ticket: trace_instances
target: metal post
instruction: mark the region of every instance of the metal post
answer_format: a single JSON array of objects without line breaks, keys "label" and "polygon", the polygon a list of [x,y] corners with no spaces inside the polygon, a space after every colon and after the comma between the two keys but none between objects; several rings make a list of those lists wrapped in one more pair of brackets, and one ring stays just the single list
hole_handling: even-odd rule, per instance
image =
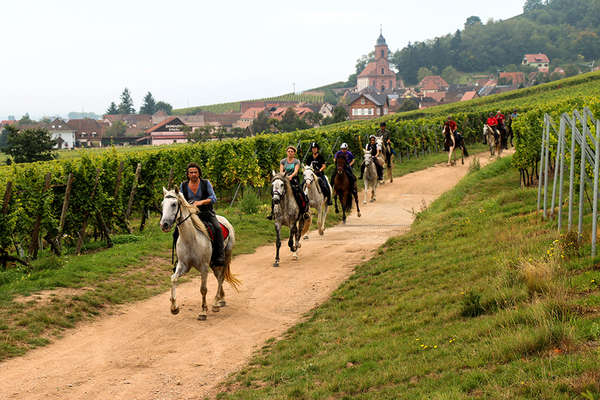
[{"label": "metal post", "polygon": [[559,199],[558,222],[558,231],[560,232],[562,225],[562,215],[563,199],[564,177],[564,165],[565,155],[566,137],[565,133],[566,129],[566,120],[563,115],[561,118],[560,125],[559,140],[562,144],[561,145],[560,157],[559,188]]},{"label": "metal post", "polygon": [[544,126],[543,130],[541,147],[540,156],[540,164],[538,178],[538,190],[537,207],[537,211],[540,211],[541,196],[542,180],[542,176],[544,161],[544,152],[545,132],[548,127],[548,123],[547,119],[548,117],[547,113],[544,117]]},{"label": "metal post", "polygon": [[549,151],[550,143],[549,145],[550,129],[550,118],[548,115],[548,125],[546,131],[546,144],[544,158],[544,182],[543,205],[543,214],[544,218],[547,218],[547,194],[548,190],[549,170]]},{"label": "metal post", "polygon": [[585,155],[587,148],[587,121],[583,121],[583,127],[581,149],[580,176],[579,202],[578,225],[578,232],[579,239],[580,241],[583,229],[583,214],[585,191],[585,180],[586,176],[585,165]]},{"label": "metal post", "polygon": [[[558,133],[558,140],[557,144],[554,171],[553,188],[552,192],[551,207],[550,215],[553,217],[554,216],[555,204],[557,184],[558,182],[557,175],[559,171],[559,165],[562,146],[561,135],[562,130],[561,128]],[[562,118],[561,119],[560,125],[562,129]]]},{"label": "metal post", "polygon": [[[596,134],[595,143],[594,166],[594,177],[593,200],[593,208],[592,231],[592,257],[595,257],[596,253],[597,220],[598,204],[598,187],[600,156],[600,133],[598,130],[600,127],[600,123],[596,120]],[[587,112],[586,114],[586,126],[587,124]]]},{"label": "metal post", "polygon": [[572,229],[573,204],[574,194],[574,180],[575,158],[575,133],[577,128],[576,125],[576,120],[573,114],[573,119],[571,119],[571,137],[572,135],[571,144],[571,153],[570,168],[569,175],[570,173],[569,182],[569,195],[568,226],[568,230],[571,231]]}]

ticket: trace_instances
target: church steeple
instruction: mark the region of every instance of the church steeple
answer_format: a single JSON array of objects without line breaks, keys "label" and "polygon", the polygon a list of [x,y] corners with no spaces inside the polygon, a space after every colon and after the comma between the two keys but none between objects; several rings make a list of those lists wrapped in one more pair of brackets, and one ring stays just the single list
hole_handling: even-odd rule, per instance
[{"label": "church steeple", "polygon": [[376,60],[382,58],[386,59],[387,61],[389,50],[386,41],[382,34],[382,28],[380,24],[380,34],[376,42],[375,49],[375,58]]}]

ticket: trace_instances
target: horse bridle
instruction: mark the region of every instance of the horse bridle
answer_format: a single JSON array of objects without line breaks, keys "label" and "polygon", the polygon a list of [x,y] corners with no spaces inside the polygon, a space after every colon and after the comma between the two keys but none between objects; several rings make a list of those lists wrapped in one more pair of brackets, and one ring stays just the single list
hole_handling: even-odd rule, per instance
[{"label": "horse bridle", "polygon": [[177,200],[177,210],[175,214],[175,223],[178,228],[181,224],[182,224],[193,215],[192,214],[191,211],[188,216],[183,219],[184,220],[178,221],[178,220],[182,215],[180,203],[180,201],[178,197],[170,195],[168,195],[164,197],[167,198],[172,198]]},{"label": "horse bridle", "polygon": [[[279,199],[283,198],[283,196],[285,192],[281,193],[272,188],[272,197],[276,195],[277,195],[281,198]],[[274,181],[279,180],[284,184],[284,191],[285,189],[285,183],[282,177],[274,177],[271,182],[273,184]]]}]

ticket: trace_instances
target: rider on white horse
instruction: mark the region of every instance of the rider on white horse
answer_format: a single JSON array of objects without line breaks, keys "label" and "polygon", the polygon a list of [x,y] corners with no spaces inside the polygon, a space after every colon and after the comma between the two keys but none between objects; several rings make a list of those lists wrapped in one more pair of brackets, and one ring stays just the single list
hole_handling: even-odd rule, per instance
[{"label": "rider on white horse", "polygon": [[[198,216],[204,223],[212,227],[213,235],[213,252],[211,261],[211,265],[215,266],[222,266],[225,264],[224,255],[224,241],[221,226],[216,217],[213,207],[217,200],[212,186],[209,180],[201,178],[201,170],[198,164],[192,162],[187,165],[186,172],[188,180],[181,183],[180,190],[186,200],[198,208]],[[174,243],[179,235],[177,228],[174,232]]]},{"label": "rider on white horse", "polygon": [[317,142],[311,142],[311,154],[309,157],[309,165],[311,165],[315,174],[318,178],[319,185],[323,193],[327,199],[327,205],[332,205],[331,198],[331,194],[330,187],[326,180],[324,173],[326,166],[324,157],[319,153],[320,148]]},{"label": "rider on white horse", "polygon": [[[377,145],[376,140],[376,135],[371,135],[369,139],[369,143],[365,146],[365,150],[370,153],[375,164],[376,169],[378,178],[381,184],[383,180],[383,167],[380,163],[379,157],[381,153],[382,149]],[[360,168],[360,175],[359,179],[363,179],[364,170],[365,166],[364,160]]]},{"label": "rider on white horse", "polygon": [[[309,203],[307,198],[303,191],[300,188],[299,174],[300,162],[295,156],[297,151],[295,146],[289,145],[286,150],[287,156],[280,161],[280,173],[285,173],[290,182],[294,196],[302,214],[308,214],[309,208]],[[272,201],[271,208],[271,214],[266,218],[272,221],[273,217],[274,205]]]}]

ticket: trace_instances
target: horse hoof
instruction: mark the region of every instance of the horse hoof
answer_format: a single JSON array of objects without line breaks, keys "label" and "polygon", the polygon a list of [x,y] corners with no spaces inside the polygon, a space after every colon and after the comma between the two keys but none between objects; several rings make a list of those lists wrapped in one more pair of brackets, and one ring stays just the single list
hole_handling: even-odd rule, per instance
[{"label": "horse hoof", "polygon": [[203,314],[199,314],[198,316],[198,320],[203,321],[205,321],[207,318],[207,316]]},{"label": "horse hoof", "polygon": [[323,230],[319,230],[319,235],[322,236],[324,235],[324,231]]},{"label": "horse hoof", "polygon": [[293,253],[292,256],[294,261],[297,261],[299,258],[297,254],[295,253]]},{"label": "horse hoof", "polygon": [[178,314],[180,310],[178,306],[177,308],[171,308],[171,314],[176,315]]},{"label": "horse hoof", "polygon": [[364,200],[363,203],[364,204],[366,204],[368,202]]},{"label": "horse hoof", "polygon": [[342,221],[343,224],[346,224],[346,220],[344,218]]},{"label": "horse hoof", "polygon": [[376,199],[371,199],[370,201],[371,203],[376,201],[374,200]]},{"label": "horse hoof", "polygon": [[304,240],[308,240],[309,238],[308,234],[307,236],[306,234],[303,238]]},{"label": "horse hoof", "polygon": [[220,307],[224,307],[226,306],[226,302],[225,300],[221,300],[218,302],[218,306]]},{"label": "horse hoof", "polygon": [[357,214],[358,217],[361,217],[361,213],[359,211]]},{"label": "horse hoof", "polygon": [[275,267],[279,267],[279,262],[274,262],[272,266]]},{"label": "horse hoof", "polygon": [[213,305],[212,308],[212,312],[216,312],[215,313],[220,311],[220,307],[215,305]]}]

